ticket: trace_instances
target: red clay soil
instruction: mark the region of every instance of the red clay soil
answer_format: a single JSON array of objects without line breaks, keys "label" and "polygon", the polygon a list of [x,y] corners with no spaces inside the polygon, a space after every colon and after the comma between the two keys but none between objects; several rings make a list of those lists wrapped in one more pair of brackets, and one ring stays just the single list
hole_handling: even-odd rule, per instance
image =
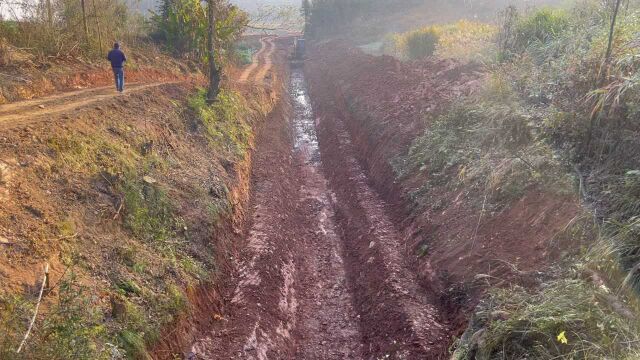
[{"label": "red clay soil", "polygon": [[[540,281],[537,277],[558,255],[558,244],[553,240],[579,213],[579,205],[574,197],[546,194],[542,189],[530,189],[526,195],[497,213],[482,215],[467,202],[473,195],[467,188],[453,193],[445,188],[434,191],[438,200],[445,204],[444,210],[424,210],[417,213],[411,208],[408,193],[420,187],[428,179],[421,173],[405,181],[398,181],[390,165],[394,158],[407,152],[412,141],[428,127],[427,114],[436,114],[452,101],[477,89],[483,77],[480,67],[448,60],[427,60],[416,62],[402,62],[387,56],[373,57],[340,43],[322,44],[312,49],[305,67],[316,112],[322,119],[338,119],[342,121],[353,142],[359,162],[367,175],[367,179],[390,206],[388,211],[397,229],[401,229],[400,254],[417,275],[424,291],[436,299],[442,313],[451,323],[450,332],[455,336],[465,325],[467,314],[473,307],[487,284],[486,279],[479,283],[475,278],[477,274],[488,274],[500,280],[489,283],[506,283],[514,281],[531,287]],[[418,249],[424,245],[428,246],[428,255],[418,258]]]}]

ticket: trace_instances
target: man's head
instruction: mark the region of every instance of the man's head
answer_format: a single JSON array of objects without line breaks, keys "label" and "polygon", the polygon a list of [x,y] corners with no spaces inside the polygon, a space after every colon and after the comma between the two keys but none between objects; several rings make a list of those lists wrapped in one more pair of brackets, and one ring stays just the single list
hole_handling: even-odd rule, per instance
[{"label": "man's head", "polygon": [[117,42],[115,42],[113,46],[114,49],[118,49],[120,48],[120,44]]}]

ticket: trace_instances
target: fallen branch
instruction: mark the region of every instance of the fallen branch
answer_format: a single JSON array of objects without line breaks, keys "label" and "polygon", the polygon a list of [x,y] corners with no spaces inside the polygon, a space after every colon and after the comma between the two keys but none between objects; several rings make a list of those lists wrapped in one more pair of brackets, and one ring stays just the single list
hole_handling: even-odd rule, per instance
[{"label": "fallen branch", "polygon": [[37,303],[35,308],[34,313],[29,326],[26,333],[23,338],[23,339],[15,353],[20,353],[24,346],[29,336],[36,319],[41,301],[42,299],[45,287],[48,282],[49,264],[46,262],[45,267],[44,276],[39,294]]},{"label": "fallen branch", "polygon": [[113,217],[113,220],[116,220],[119,216],[124,205],[124,199],[123,196],[120,200],[120,203],[118,208],[116,212]]}]

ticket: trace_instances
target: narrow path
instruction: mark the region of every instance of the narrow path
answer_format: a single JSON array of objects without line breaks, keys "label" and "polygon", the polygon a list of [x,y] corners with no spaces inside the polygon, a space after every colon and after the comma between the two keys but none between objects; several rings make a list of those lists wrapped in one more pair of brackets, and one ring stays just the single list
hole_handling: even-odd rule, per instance
[{"label": "narrow path", "polygon": [[120,94],[115,91],[113,86],[106,86],[63,93],[37,99],[18,102],[0,106],[0,130],[3,130],[40,121],[46,120],[48,116],[74,111],[79,108],[101,101],[119,96],[126,96],[127,93],[137,92],[150,88],[170,84],[180,83],[176,81],[174,82],[161,82],[146,84],[135,83],[127,85],[125,94]]},{"label": "narrow path", "polygon": [[257,83],[261,83],[272,66],[272,55],[275,48],[272,37],[260,38],[261,48],[254,56],[252,62],[242,73],[238,80],[240,83],[246,82],[250,80]]}]

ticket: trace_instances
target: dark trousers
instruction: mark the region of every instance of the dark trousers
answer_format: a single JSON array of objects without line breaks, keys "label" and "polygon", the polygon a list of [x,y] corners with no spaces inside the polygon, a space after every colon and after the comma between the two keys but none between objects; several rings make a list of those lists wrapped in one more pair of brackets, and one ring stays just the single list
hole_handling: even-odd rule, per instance
[{"label": "dark trousers", "polygon": [[124,89],[124,72],[123,68],[111,68],[113,69],[115,81],[116,89],[118,92],[122,92]]}]

